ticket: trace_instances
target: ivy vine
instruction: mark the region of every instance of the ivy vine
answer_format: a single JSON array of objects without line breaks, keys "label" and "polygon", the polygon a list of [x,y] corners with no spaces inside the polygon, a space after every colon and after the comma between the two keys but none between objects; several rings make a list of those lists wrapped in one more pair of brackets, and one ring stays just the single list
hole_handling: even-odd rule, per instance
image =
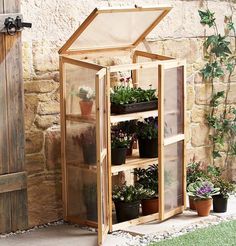
[{"label": "ivy vine", "polygon": [[[235,71],[236,63],[236,32],[235,25],[233,22],[233,9],[231,5],[231,12],[230,16],[225,16],[224,20],[225,32],[224,34],[219,33],[216,21],[215,13],[209,10],[207,4],[205,10],[199,10],[200,22],[202,25],[207,26],[214,31],[213,35],[206,37],[204,44],[205,56],[206,63],[200,71],[204,81],[212,85],[212,93],[210,103],[210,113],[205,116],[210,129],[210,138],[213,148],[212,153],[214,165],[216,159],[222,157],[222,152],[219,147],[223,148],[226,154],[225,164],[227,168],[230,161],[229,156],[236,156],[236,110],[235,106],[229,104],[228,101],[229,93],[231,89],[231,81],[232,75]],[[216,91],[216,85],[219,80],[225,82],[226,88],[221,91]],[[223,106],[221,111],[219,106]]]}]

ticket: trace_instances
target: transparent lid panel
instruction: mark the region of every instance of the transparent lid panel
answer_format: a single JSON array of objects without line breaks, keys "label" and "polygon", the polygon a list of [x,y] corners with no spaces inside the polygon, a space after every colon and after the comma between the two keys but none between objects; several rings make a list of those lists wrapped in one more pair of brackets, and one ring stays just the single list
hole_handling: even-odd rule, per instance
[{"label": "transparent lid panel", "polygon": [[164,79],[164,105],[165,133],[165,137],[170,137],[174,136],[178,134],[183,134],[184,132],[184,107],[183,88],[183,84],[184,80],[183,75],[183,67],[176,67],[178,68],[173,68],[165,70]]},{"label": "transparent lid panel", "polygon": [[165,212],[168,212],[178,207],[183,205],[183,150],[183,141],[176,143],[164,147],[164,195],[165,199],[164,202],[164,206]]},{"label": "transparent lid panel", "polygon": [[128,46],[133,44],[150,26],[165,10],[161,9],[161,10],[148,11],[114,12],[99,13],[95,18],[73,43],[69,48],[69,50],[90,49],[98,48],[103,47],[107,47]]}]

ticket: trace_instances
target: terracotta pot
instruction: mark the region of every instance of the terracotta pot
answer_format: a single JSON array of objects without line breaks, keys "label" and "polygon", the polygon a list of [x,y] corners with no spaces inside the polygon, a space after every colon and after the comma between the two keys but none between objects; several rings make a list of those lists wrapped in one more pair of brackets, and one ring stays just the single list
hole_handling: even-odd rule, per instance
[{"label": "terracotta pot", "polygon": [[189,197],[189,208],[192,210],[196,210],[195,202],[194,197],[190,196]]},{"label": "terracotta pot", "polygon": [[197,212],[198,212],[198,216],[208,216],[210,213],[211,208],[212,204],[212,198],[208,198],[210,199],[199,199],[195,200],[195,204]]},{"label": "terracotta pot", "polygon": [[81,115],[86,116],[90,115],[92,111],[93,101],[80,101],[79,104],[80,102]]},{"label": "terracotta pot", "polygon": [[158,213],[159,209],[159,199],[157,198],[153,198],[149,199],[145,199],[141,201],[142,207],[142,213],[144,216],[147,215],[155,213]]}]

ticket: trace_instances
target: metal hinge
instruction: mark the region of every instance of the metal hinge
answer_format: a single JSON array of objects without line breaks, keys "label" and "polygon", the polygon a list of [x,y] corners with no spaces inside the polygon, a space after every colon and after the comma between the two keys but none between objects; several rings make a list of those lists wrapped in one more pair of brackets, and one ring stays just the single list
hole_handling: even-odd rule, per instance
[{"label": "metal hinge", "polygon": [[23,18],[22,14],[18,13],[13,13],[11,14],[0,14],[0,32],[5,33],[12,36],[16,34],[18,31],[22,31],[24,27],[29,28],[33,27],[31,23],[23,22]]}]

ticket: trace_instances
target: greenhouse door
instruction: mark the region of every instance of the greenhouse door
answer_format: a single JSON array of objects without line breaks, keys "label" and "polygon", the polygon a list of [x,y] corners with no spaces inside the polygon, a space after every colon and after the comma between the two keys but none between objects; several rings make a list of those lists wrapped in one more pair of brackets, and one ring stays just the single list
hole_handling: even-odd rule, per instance
[{"label": "greenhouse door", "polygon": [[107,148],[107,134],[108,130],[107,115],[107,104],[106,81],[106,68],[102,68],[96,75],[96,103],[97,107],[96,112],[96,130],[97,136],[96,134],[97,142],[97,183],[98,215],[98,245],[102,245],[108,231],[108,210],[109,212],[108,205],[108,171]]},{"label": "greenhouse door", "polygon": [[[22,60],[22,53],[21,32],[17,32],[14,36],[11,36],[6,33],[0,32],[0,233],[3,233],[27,228],[28,224],[27,205],[27,175],[24,166],[24,119],[23,96]],[[20,7],[20,0],[0,0],[0,31],[4,26],[4,22],[7,17],[19,15]]]},{"label": "greenhouse door", "polygon": [[161,137],[159,138],[160,154],[159,158],[160,168],[160,176],[161,181],[160,196],[162,197],[160,207],[160,219],[164,220],[179,213],[183,212],[185,205],[186,188],[185,161],[185,99],[185,66],[176,62],[172,64],[161,66],[159,69],[160,80],[159,89],[160,97],[159,95],[161,116],[159,119],[159,128]]}]

